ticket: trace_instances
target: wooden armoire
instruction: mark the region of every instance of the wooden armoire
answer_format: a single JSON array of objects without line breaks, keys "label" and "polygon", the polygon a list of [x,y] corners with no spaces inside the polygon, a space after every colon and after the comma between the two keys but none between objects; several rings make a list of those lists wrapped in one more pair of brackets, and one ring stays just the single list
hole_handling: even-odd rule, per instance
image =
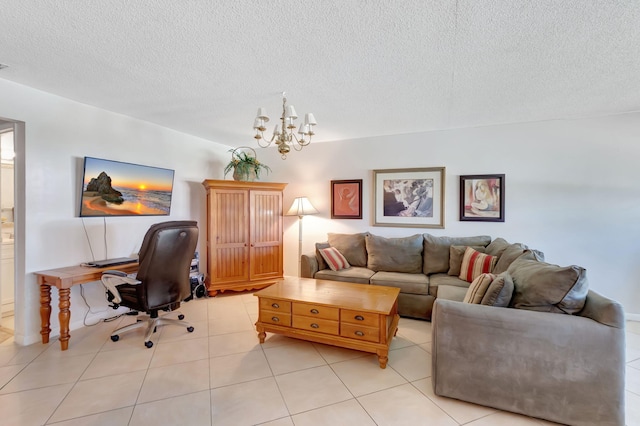
[{"label": "wooden armoire", "polygon": [[206,180],[202,182],[206,189],[207,199],[207,269],[206,284],[210,297],[227,290],[239,291],[263,288],[272,284],[283,277],[283,193],[286,183],[259,182],[247,182],[224,180]]}]

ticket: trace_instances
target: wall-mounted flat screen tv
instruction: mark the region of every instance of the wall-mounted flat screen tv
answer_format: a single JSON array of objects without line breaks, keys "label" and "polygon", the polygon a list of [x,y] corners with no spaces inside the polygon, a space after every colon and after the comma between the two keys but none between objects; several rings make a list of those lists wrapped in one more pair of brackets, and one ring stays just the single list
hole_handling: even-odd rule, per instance
[{"label": "wall-mounted flat screen tv", "polygon": [[174,176],[174,170],[167,169],[89,157],[85,156],[80,209],[80,217],[127,216],[158,216],[169,215],[170,211]]}]

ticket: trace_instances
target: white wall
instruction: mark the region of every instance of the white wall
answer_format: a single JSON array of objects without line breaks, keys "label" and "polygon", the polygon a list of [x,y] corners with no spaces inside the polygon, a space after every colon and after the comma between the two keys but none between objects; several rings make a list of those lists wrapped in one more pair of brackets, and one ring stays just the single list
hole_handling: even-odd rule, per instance
[{"label": "white wall", "polygon": [[[402,236],[426,232],[436,235],[464,236],[481,234],[504,238],[511,242],[522,242],[545,253],[547,262],[563,265],[576,264],[586,268],[591,288],[622,303],[627,313],[640,314],[640,295],[637,278],[640,274],[640,168],[637,163],[640,158],[640,114],[628,114],[608,117],[520,124],[391,136],[329,143],[313,143],[299,152],[292,152],[284,162],[273,149],[258,150],[258,157],[273,169],[267,180],[289,182],[285,195],[285,210],[296,196],[307,195],[321,214],[304,218],[303,251],[313,251],[315,241],[326,241],[326,232],[345,232],[366,231],[385,236]],[[445,229],[372,227],[373,169],[446,166]],[[505,173],[506,219],[505,223],[459,222],[459,175]],[[336,179],[363,179],[363,220],[330,220],[330,181]],[[285,274],[297,274],[298,229],[296,216],[285,219]]]},{"label": "white wall", "polygon": [[[88,106],[0,79],[0,118],[25,122],[25,147],[15,149],[18,156],[23,152],[26,169],[24,188],[24,236],[24,251],[16,255],[24,257],[24,275],[16,277],[16,342],[26,344],[40,341],[39,290],[33,271],[79,264],[92,259],[89,244],[83,228],[83,221],[96,258],[128,256],[137,252],[145,232],[151,224],[162,221],[190,219],[199,221],[201,231],[205,229],[205,191],[201,184],[204,179],[222,178],[222,170],[229,158],[228,147],[127,117]],[[170,217],[133,217],[111,218],[106,219],[108,254],[104,251],[103,218],[78,218],[83,159],[89,156],[175,169],[174,190]],[[93,323],[101,318],[113,315],[107,308],[101,283],[84,285],[84,292],[93,312],[86,317],[86,323]],[[87,309],[80,295],[80,289],[77,285],[71,291],[71,329],[82,326]],[[57,316],[57,289],[52,290],[51,336],[59,335]],[[205,254],[205,239],[202,231],[198,250]]]},{"label": "white wall", "polygon": [[[640,113],[608,117],[500,126],[391,136],[311,145],[282,161],[274,149],[257,150],[259,158],[274,170],[263,180],[289,182],[285,195],[285,209],[298,195],[308,195],[321,214],[304,218],[304,251],[312,251],[314,242],[326,240],[326,232],[368,231],[385,236],[401,236],[426,232],[436,235],[459,236],[485,234],[527,244],[545,252],[547,261],[561,265],[576,264],[586,267],[592,288],[623,303],[628,313],[640,315],[640,297],[635,277],[639,276],[640,194],[640,170],[635,163],[640,156]],[[23,242],[16,242],[24,274],[16,277],[16,342],[26,344],[40,341],[39,292],[33,272],[83,262],[91,257],[81,220],[77,215],[83,156],[92,156],[174,169],[176,173],[171,217],[167,218],[107,218],[109,258],[135,253],[148,226],[161,220],[196,219],[204,229],[206,207],[202,179],[223,179],[222,171],[229,158],[228,147],[88,106],[0,79],[0,118],[25,121],[25,147],[16,147],[17,156],[24,156],[26,175],[23,192],[15,195],[25,203]],[[372,227],[372,169],[383,169],[446,166],[445,229]],[[502,223],[458,222],[459,174],[506,173],[506,221]],[[330,181],[336,179],[364,179],[363,220],[330,220]],[[285,220],[285,274],[297,274],[298,218],[288,216]],[[83,286],[92,311],[86,317],[87,324],[109,315],[100,283]],[[96,258],[104,257],[102,219],[84,219]],[[71,291],[72,329],[82,326],[87,310],[76,287]],[[52,336],[59,334],[57,323],[57,303],[52,303]],[[203,236],[198,251],[205,253]],[[58,300],[55,288],[51,298]]]}]

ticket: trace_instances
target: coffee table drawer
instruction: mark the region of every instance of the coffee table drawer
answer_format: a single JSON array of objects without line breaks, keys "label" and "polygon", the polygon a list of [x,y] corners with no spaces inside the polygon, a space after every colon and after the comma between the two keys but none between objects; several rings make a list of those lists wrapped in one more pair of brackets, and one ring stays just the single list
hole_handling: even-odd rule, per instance
[{"label": "coffee table drawer", "polygon": [[379,327],[379,321],[380,317],[378,314],[355,311],[355,310],[342,309],[341,319],[342,323],[347,323],[365,326],[370,327]]},{"label": "coffee table drawer", "polygon": [[304,303],[299,303],[293,302],[292,306],[292,310],[294,315],[301,315],[309,317],[326,319],[338,321],[340,316],[340,309],[336,308]]},{"label": "coffee table drawer", "polygon": [[291,314],[287,313],[279,312],[275,311],[261,310],[259,319],[261,322],[290,327],[291,325]]},{"label": "coffee table drawer", "polygon": [[342,323],[341,327],[341,331],[340,335],[344,337],[367,341],[374,342],[379,342],[379,328],[369,327],[353,324]]},{"label": "coffee table drawer", "polygon": [[294,328],[309,330],[316,332],[335,335],[339,335],[339,322],[337,321],[323,319],[319,318],[315,318],[303,316],[294,316],[292,322]]},{"label": "coffee table drawer", "polygon": [[259,304],[260,310],[265,310],[276,311],[280,312],[291,313],[291,302],[276,299],[264,298],[259,298]]}]

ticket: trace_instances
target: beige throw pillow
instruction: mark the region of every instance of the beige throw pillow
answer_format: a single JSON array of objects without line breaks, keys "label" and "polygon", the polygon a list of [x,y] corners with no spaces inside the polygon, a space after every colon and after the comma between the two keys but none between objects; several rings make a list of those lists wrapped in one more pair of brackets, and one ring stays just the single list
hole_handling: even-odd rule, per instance
[{"label": "beige throw pillow", "polygon": [[464,303],[480,304],[487,290],[494,279],[495,275],[489,273],[485,273],[480,275],[471,283],[463,300]]},{"label": "beige throw pillow", "polygon": [[351,267],[345,258],[335,247],[330,247],[319,250],[327,264],[332,271],[337,271]]},{"label": "beige throw pillow", "polygon": [[492,272],[494,266],[496,262],[497,258],[494,256],[487,255],[479,252],[470,247],[467,247],[464,254],[460,270],[459,278],[472,283],[480,274]]},{"label": "beige throw pillow", "polygon": [[[451,245],[450,249],[449,268],[448,275],[455,276],[460,276],[460,270],[464,254],[467,246],[459,245]],[[475,250],[479,252],[484,253],[486,248],[483,246],[470,246]]]}]

